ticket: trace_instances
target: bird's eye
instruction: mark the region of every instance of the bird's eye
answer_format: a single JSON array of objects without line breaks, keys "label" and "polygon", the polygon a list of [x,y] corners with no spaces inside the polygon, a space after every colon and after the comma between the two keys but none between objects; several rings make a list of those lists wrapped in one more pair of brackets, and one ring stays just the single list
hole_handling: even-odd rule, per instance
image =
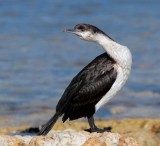
[{"label": "bird's eye", "polygon": [[79,30],[84,31],[85,29],[85,27],[81,25],[76,28]]}]

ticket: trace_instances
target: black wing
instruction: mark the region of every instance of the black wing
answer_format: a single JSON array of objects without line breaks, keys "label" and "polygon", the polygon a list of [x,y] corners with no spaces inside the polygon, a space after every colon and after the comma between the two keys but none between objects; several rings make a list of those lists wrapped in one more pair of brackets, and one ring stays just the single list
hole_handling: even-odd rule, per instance
[{"label": "black wing", "polygon": [[97,57],[76,75],[71,82],[65,91],[62,97],[58,103],[57,106],[56,110],[61,112],[61,114],[65,114],[64,115],[62,120],[64,121],[68,119],[72,120],[83,117],[87,117],[93,115],[95,111],[95,106],[98,101],[109,91],[115,80],[117,75],[117,73],[114,68],[114,66],[115,62],[105,53],[104,53]]}]

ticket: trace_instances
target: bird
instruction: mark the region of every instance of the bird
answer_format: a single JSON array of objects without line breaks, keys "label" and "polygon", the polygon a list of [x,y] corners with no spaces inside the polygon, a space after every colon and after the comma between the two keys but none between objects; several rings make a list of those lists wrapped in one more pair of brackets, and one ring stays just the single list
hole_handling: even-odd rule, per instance
[{"label": "bird", "polygon": [[82,118],[87,118],[90,128],[90,132],[95,132],[102,133],[106,131],[106,129],[101,129],[96,126],[94,118],[94,113],[98,110],[103,106],[113,97],[119,92],[126,82],[129,76],[131,71],[132,61],[132,56],[130,51],[127,46],[122,45],[113,40],[111,37],[97,27],[90,24],[81,23],[76,25],[73,29],[66,29],[63,31],[73,34],[77,36],[82,40],[96,43],[100,45],[105,51],[105,52],[101,54],[94,59],[87,65],[73,78],[68,86],[65,90],[56,107],[56,111],[52,118],[45,124],[43,125],[38,134],[39,135],[46,135],[52,128],[58,119],[59,117],[63,116],[61,121],[65,122],[67,119],[72,120]]}]

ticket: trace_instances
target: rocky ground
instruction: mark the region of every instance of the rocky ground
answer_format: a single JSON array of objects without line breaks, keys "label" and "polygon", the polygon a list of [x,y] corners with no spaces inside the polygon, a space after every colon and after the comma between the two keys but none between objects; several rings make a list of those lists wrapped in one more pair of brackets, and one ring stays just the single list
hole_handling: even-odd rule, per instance
[{"label": "rocky ground", "polygon": [[[112,120],[97,120],[96,122],[97,126],[101,128],[110,126],[112,127],[112,131],[108,133],[105,133],[101,134],[84,132],[83,129],[89,128],[87,122],[78,120],[71,122],[67,122],[63,124],[62,122],[57,122],[53,129],[48,135],[44,137],[40,136],[34,136],[30,134],[22,133],[25,129],[29,128],[28,126],[14,127],[0,128],[0,146],[55,146],[73,146],[82,146],[80,145],[87,146],[123,146],[160,146],[160,119],[116,119]],[[9,134],[13,134],[17,131],[16,136],[9,136]],[[24,135],[26,136],[21,136]]]}]

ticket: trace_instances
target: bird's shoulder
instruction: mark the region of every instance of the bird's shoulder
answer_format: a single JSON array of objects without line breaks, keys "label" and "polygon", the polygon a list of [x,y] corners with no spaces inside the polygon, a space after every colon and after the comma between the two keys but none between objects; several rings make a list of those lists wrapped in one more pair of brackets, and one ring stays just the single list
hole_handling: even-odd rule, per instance
[{"label": "bird's shoulder", "polygon": [[[114,72],[114,61],[105,53],[102,54],[98,56],[85,67],[74,77],[69,85],[65,91],[65,94],[69,94],[72,95],[77,93],[77,91],[79,91],[83,89],[88,86],[95,84],[101,80],[103,80],[107,82],[108,81],[104,79],[107,78],[108,78],[110,72]],[[104,81],[103,83],[105,83]]]},{"label": "bird's shoulder", "polygon": [[111,71],[114,67],[114,61],[106,54],[108,53],[104,53],[98,56],[86,66],[75,76],[71,82],[72,83],[78,82],[82,80],[90,80],[90,81],[95,79],[104,74],[107,72]]}]

